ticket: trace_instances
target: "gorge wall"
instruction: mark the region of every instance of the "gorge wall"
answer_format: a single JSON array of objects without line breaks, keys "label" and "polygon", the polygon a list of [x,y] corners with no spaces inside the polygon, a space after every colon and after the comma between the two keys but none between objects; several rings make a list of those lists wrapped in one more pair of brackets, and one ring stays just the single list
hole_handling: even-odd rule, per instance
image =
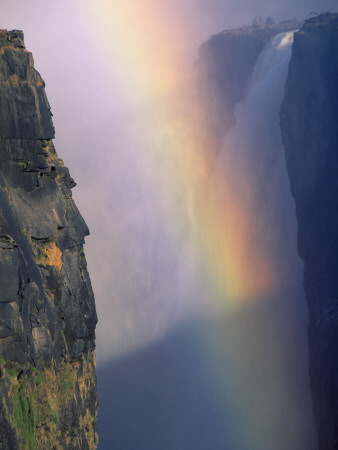
[{"label": "gorge wall", "polygon": [[280,33],[294,30],[300,26],[300,22],[292,20],[279,24],[248,26],[232,30],[226,30],[221,33],[214,35],[207,41],[202,44],[199,50],[199,74],[201,91],[208,109],[209,124],[215,134],[221,139],[235,124],[234,113],[235,105],[242,100],[245,96],[252,72],[260,53],[270,38]]},{"label": "gorge wall", "polygon": [[45,92],[43,80],[35,69],[32,55],[25,48],[22,32],[0,30],[0,286],[0,447],[4,449],[66,448],[93,449],[97,446],[96,417],[97,404],[94,344],[96,316],[94,299],[83,250],[84,238],[90,232],[72,200],[71,189],[75,184],[63,162],[58,156],[53,145],[54,131],[49,104]]},{"label": "gorge wall", "polygon": [[338,291],[338,218],[337,214],[338,198],[338,180],[337,176],[338,158],[338,129],[337,125],[338,101],[338,14],[326,14],[306,21],[303,27],[296,33],[281,112],[281,128],[292,192],[296,203],[298,226],[298,251],[304,262],[304,287],[309,309],[310,376],[314,410],[320,449],[334,449],[338,448]]},{"label": "gorge wall", "polygon": [[307,20],[303,25],[294,21],[279,24],[257,25],[220,33],[202,45],[200,51],[199,72],[202,94],[208,105],[209,123],[219,140],[221,147],[224,136],[235,124],[234,107],[246,94],[258,56],[270,37],[284,31],[300,29],[295,34],[285,91],[280,113],[282,141],[284,146],[292,193],[295,200],[298,225],[298,252],[304,263],[304,288],[309,311],[309,322],[310,380],[314,414],[317,429],[319,449],[338,449],[338,366],[337,362],[338,344],[337,326],[338,314],[338,280],[337,276],[338,262],[338,231],[337,205],[338,193],[337,170],[338,158],[337,154],[338,136],[337,120],[338,108],[338,55],[337,51],[338,33],[338,15],[328,13]]}]

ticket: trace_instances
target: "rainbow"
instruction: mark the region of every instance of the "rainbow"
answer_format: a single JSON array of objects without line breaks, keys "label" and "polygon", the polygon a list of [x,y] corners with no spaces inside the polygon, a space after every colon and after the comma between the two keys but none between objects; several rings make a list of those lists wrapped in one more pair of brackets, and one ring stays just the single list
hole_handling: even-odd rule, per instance
[{"label": "rainbow", "polygon": [[[203,106],[199,97],[191,53],[191,42],[196,43],[193,31],[182,18],[176,16],[173,8],[155,0],[130,1],[126,0],[86,0],[83,7],[98,32],[96,47],[104,59],[110,56],[109,69],[119,85],[117,90],[127,108],[142,112],[138,116],[139,128],[143,130],[142,151],[147,153],[149,158],[157,161],[158,173],[151,175],[156,184],[156,193],[152,192],[155,204],[163,211],[163,227],[174,230],[181,221],[189,221],[192,255],[211,301],[207,308],[217,315],[236,318],[245,309],[250,310],[262,300],[272,295],[278,283],[275,256],[264,239],[265,219],[258,216],[251,178],[242,167],[234,165],[230,156],[225,158],[222,175],[210,186],[210,174],[214,166],[215,152],[213,136],[208,135]],[[253,418],[253,412],[245,409],[256,386],[245,370],[246,362],[256,355],[258,364],[264,360],[265,354],[251,348],[250,334],[238,335],[233,344],[233,355],[240,355],[240,360],[225,354],[222,345],[214,335],[206,333],[207,338],[201,351],[205,353],[216,396],[233,406],[231,421],[235,432],[240,437],[242,428],[246,429],[244,448],[262,449],[257,442],[265,442],[257,436],[264,433],[264,421],[259,414],[265,419],[274,412],[267,409],[272,406],[262,397],[262,410]],[[278,400],[287,410],[291,404],[295,414],[294,423],[301,427],[297,408],[281,387]],[[276,351],[273,373],[281,373],[279,382],[283,383],[285,368],[280,360],[284,351],[282,344]],[[264,342],[264,331],[260,340]]]},{"label": "rainbow", "polygon": [[[185,199],[183,209],[174,212],[173,223],[180,218],[188,216],[191,223],[197,260],[202,262],[209,287],[214,290],[225,310],[238,307],[266,294],[273,288],[275,280],[271,258],[259,239],[260,232],[248,178],[245,173],[233,173],[233,167],[225,167],[224,177],[219,180],[207,205],[205,196],[208,180],[214,157],[213,138],[207,134],[201,102],[197,95],[196,80],[190,49],[185,43],[194,41],[193,33],[171,8],[152,0],[137,2],[102,0],[94,3],[86,2],[88,13],[96,20],[95,29],[106,30],[102,34],[104,44],[97,46],[112,55],[111,70],[120,82],[119,90],[126,104],[143,110],[142,128],[148,131],[148,150],[161,159],[161,164],[164,169],[159,181],[161,204],[171,204],[177,197]],[[233,193],[234,179],[240,180],[241,193]]]}]

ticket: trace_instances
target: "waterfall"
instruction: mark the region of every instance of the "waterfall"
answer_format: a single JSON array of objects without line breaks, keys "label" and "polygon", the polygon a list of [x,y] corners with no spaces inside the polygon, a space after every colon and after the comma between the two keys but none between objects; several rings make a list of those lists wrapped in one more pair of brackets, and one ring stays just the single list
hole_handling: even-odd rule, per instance
[{"label": "waterfall", "polygon": [[[229,201],[229,192],[244,209],[252,211],[249,226],[255,230],[258,246],[264,253],[275,276],[274,288],[251,309],[225,321],[223,329],[212,342],[213,347],[223,347],[224,353],[233,352],[233,346],[238,354],[231,358],[224,358],[217,367],[222,374],[220,383],[229,377],[229,371],[242,380],[229,384],[237,397],[242,395],[244,400],[233,402],[232,407],[243,413],[250,404],[259,412],[258,419],[254,412],[247,423],[248,428],[253,427],[256,441],[249,443],[237,439],[231,448],[272,449],[317,449],[313,422],[308,370],[308,353],[307,330],[308,314],[302,285],[303,265],[297,253],[297,224],[294,201],[291,194],[280,133],[279,110],[282,101],[293,39],[293,33],[287,32],[273,37],[260,54],[247,87],[245,99],[236,105],[235,114],[236,124],[224,139],[223,148],[215,163],[210,185],[210,195],[214,196],[220,185],[220,179],[230,179],[231,184],[222,195],[225,206]],[[251,266],[251,276],[259,276],[257,267]],[[250,375],[242,373],[252,369]],[[250,389],[242,388],[249,383]],[[229,362],[235,366],[229,369]]]},{"label": "waterfall", "polygon": [[[250,279],[249,287],[231,309],[231,291],[214,290],[212,273],[220,268],[212,261],[206,271],[205,261],[198,261],[198,244],[203,247],[203,239],[213,233],[213,228],[204,227],[195,240],[189,236],[189,225],[186,219],[180,233],[173,238],[173,246],[164,233],[144,235],[142,239],[155,245],[150,269],[154,278],[153,290],[163,287],[165,301],[160,297],[157,307],[166,311],[171,304],[179,316],[188,302],[187,312],[182,321],[173,325],[157,340],[108,364],[97,373],[111,382],[101,386],[100,396],[103,414],[99,423],[103,430],[112,428],[112,436],[104,435],[103,448],[115,448],[149,450],[206,450],[315,450],[315,443],[307,367],[306,310],[302,287],[302,265],[297,254],[295,209],[290,190],[280,138],[279,115],[293,34],[284,33],[273,38],[262,51],[248,84],[245,99],[235,108],[236,125],[225,138],[223,148],[213,165],[213,170],[206,183],[204,225],[219,223],[225,229],[215,236],[215,254],[221,246],[220,237],[225,239],[222,251],[240,246],[243,252],[232,265],[237,265],[234,272],[240,283]],[[273,274],[273,283],[255,283],[255,279],[263,278],[259,272],[262,266]],[[156,320],[150,314],[154,308],[151,304],[146,324],[151,328]],[[237,223],[230,215],[235,212],[240,219]],[[246,242],[249,248],[241,242],[241,231]],[[245,232],[256,241],[250,243]],[[231,236],[236,236],[236,246],[231,241]],[[227,261],[230,271],[232,262],[228,256]],[[150,207],[148,217],[155,212]],[[199,313],[193,313],[194,303]],[[224,261],[216,256],[215,261]],[[194,220],[199,224],[201,217]]]},{"label": "waterfall", "polygon": [[228,176],[228,172],[235,173],[237,178],[233,183],[232,190],[240,202],[253,211],[252,227],[260,227],[260,243],[269,255],[269,260],[280,280],[282,274],[288,277],[292,276],[292,272],[298,272],[295,276],[299,281],[302,268],[297,253],[296,235],[297,229],[294,201],[291,196],[280,134],[279,117],[279,110],[282,100],[293,38],[293,33],[287,32],[273,37],[260,54],[247,88],[246,98],[236,106],[235,114],[236,124],[234,128],[224,139],[223,150],[215,163],[213,179],[217,180]]}]

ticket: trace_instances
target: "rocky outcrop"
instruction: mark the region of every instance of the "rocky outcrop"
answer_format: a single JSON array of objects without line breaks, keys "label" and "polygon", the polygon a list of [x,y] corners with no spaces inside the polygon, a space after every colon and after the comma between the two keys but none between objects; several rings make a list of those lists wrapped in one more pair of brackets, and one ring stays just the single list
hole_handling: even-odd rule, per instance
[{"label": "rocky outcrop", "polygon": [[227,30],[213,36],[200,46],[198,64],[201,94],[203,98],[203,102],[207,110],[207,115],[209,126],[214,134],[220,138],[235,124],[234,109],[236,104],[244,98],[250,81],[252,72],[260,53],[267,42],[274,36],[280,33],[295,30],[301,26],[300,22],[292,20],[277,24],[265,24],[248,26],[232,30]]},{"label": "rocky outcrop", "polygon": [[281,128],[292,192],[295,199],[299,229],[298,234],[298,244],[300,256],[304,259],[304,287],[309,307],[310,317],[309,332],[310,354],[310,376],[315,418],[319,437],[319,449],[338,449],[338,250],[338,178],[337,174],[338,162],[338,129],[337,125],[338,103],[338,14],[324,14],[305,22],[304,26],[295,35],[285,92],[285,96],[281,111]]},{"label": "rocky outcrop", "polygon": [[0,30],[0,357],[0,447],[4,449],[66,448],[91,449],[97,446],[96,421],[97,403],[94,346],[96,319],[94,299],[83,250],[84,238],[89,232],[72,199],[71,188],[76,185],[55,150],[53,143],[54,131],[49,104],[45,92],[43,80],[33,66],[33,56],[25,49],[22,32]]}]

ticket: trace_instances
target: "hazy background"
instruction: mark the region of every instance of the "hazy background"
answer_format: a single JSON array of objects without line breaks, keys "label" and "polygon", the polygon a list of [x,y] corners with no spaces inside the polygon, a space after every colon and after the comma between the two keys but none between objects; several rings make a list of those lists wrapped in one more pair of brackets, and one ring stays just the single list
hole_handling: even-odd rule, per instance
[{"label": "hazy background", "polygon": [[[75,199],[90,228],[92,237],[87,238],[86,252],[89,268],[96,297],[99,319],[97,334],[98,364],[111,354],[140,343],[140,325],[135,325],[135,314],[138,324],[146,308],[144,304],[139,308],[133,299],[120,298],[119,290],[124,293],[131,287],[113,285],[112,273],[130,270],[131,260],[135,260],[133,240],[137,243],[144,231],[135,226],[135,221],[139,220],[138,211],[144,210],[146,201],[142,192],[142,167],[131,167],[135,147],[142,147],[142,130],[135,131],[139,123],[135,117],[143,113],[132,104],[127,91],[121,93],[121,79],[115,66],[114,53],[106,51],[104,40],[115,40],[114,29],[102,30],[102,24],[95,15],[90,14],[86,6],[90,1],[70,0],[1,0],[0,13],[0,27],[8,29],[24,29],[26,46],[33,53],[36,68],[42,75],[46,83],[46,90],[52,109],[56,131],[56,148],[79,185],[72,191]],[[255,17],[273,16],[277,21],[293,18],[303,19],[313,12],[337,11],[337,0],[278,1],[248,0],[199,0],[173,1],[159,0],[155,2],[178,17],[177,22],[189,31],[189,39],[181,43],[192,63],[196,60],[199,44],[210,36],[224,29],[250,24]],[[121,233],[124,241],[129,232],[130,248],[120,249]],[[146,316],[161,307],[152,305],[147,311]],[[155,233],[154,229],[147,230],[149,234]],[[95,2],[99,11],[101,2]],[[140,292],[143,299],[147,292]],[[156,319],[151,326],[156,328]],[[162,318],[161,327],[165,327]],[[141,205],[139,196],[143,197]],[[116,222],[118,216],[120,224]]]},{"label": "hazy background", "polygon": [[[151,130],[144,130],[142,117],[146,114],[146,107],[136,99],[128,87],[129,81],[119,66],[123,45],[114,47],[109,43],[120,42],[115,30],[99,12],[108,1],[73,0],[0,0],[0,28],[24,30],[26,47],[33,53],[36,68],[46,82],[46,90],[52,109],[56,131],[55,147],[79,185],[73,190],[74,198],[91,231],[85,247],[89,270],[95,294],[99,320],[97,331],[97,358],[100,387],[103,396],[113,391],[120,422],[120,427],[111,431],[113,424],[109,409],[102,409],[100,430],[104,440],[111,432],[124,434],[132,427],[142,442],[142,431],[154,435],[153,449],[168,430],[161,430],[162,422],[156,422],[158,416],[165,416],[172,427],[178,428],[174,415],[184,410],[178,441],[184,448],[185,429],[222,429],[222,424],[214,425],[224,414],[229,426],[242,433],[233,417],[232,402],[224,413],[223,406],[241,387],[236,369],[247,372],[246,357],[254,373],[256,368],[249,335],[260,334],[258,341],[264,342],[265,332],[279,340],[285,330],[258,330],[256,318],[260,318],[268,329],[270,317],[269,306],[251,307],[241,316],[231,321],[212,323],[215,331],[207,344],[201,336],[200,328],[209,328],[208,317],[202,326],[199,300],[203,295],[194,295],[194,262],[186,239],[189,229],[186,219],[171,221],[172,216],[180,213],[179,192],[162,204],[158,192],[164,182],[160,159],[147,148]],[[177,47],[192,67],[197,57],[199,43],[224,29],[250,24],[257,17],[273,16],[276,21],[296,18],[305,20],[312,12],[338,11],[337,0],[326,1],[194,0],[159,0],[153,3],[176,19],[180,34],[187,37]],[[238,343],[233,346],[224,346],[223,353],[236,363],[228,370],[239,383],[231,384],[230,376],[213,366],[216,356],[207,354],[210,348],[221,349],[224,342]],[[208,438],[211,434],[205,434],[205,442],[197,434],[193,449],[216,448],[222,438],[230,450],[241,448],[225,434],[212,443]],[[244,403],[239,406],[240,411],[251,399],[251,393],[259,384],[270,385],[269,377],[259,380],[257,374],[253,384],[248,386]],[[223,377],[228,376],[228,392],[218,395],[218,386],[225,383]],[[290,334],[282,345],[285,355],[294,335]],[[165,385],[165,392],[153,390],[153,382]],[[248,332],[243,341],[234,323]],[[129,441],[122,449],[135,448],[135,441]],[[143,436],[145,445],[137,448],[150,450],[147,439]],[[149,25],[158,18],[148,15]],[[265,348],[261,348],[259,358],[264,358]],[[187,380],[180,378],[183,373],[189,373]],[[253,424],[243,422],[243,428],[248,428]],[[102,397],[102,408],[109,408]],[[240,359],[235,355],[246,349]],[[148,404],[148,417],[143,409]],[[280,369],[276,361],[275,374]],[[144,0],[150,6],[153,0]],[[290,295],[287,287],[284,295]]]}]

